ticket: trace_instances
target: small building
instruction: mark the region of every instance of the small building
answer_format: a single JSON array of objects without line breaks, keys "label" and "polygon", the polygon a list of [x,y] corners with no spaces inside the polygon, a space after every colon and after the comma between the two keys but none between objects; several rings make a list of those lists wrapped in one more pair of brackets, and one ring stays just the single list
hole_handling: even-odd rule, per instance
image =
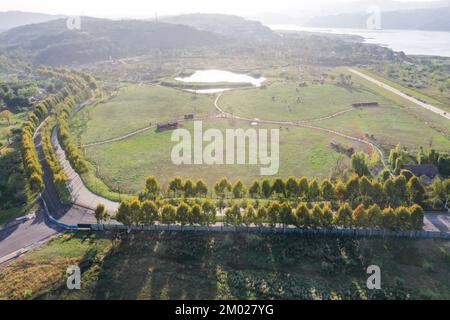
[{"label": "small building", "polygon": [[406,169],[410,171],[415,175],[419,177],[422,176],[426,176],[433,179],[435,177],[439,174],[439,172],[438,168],[434,165],[430,164],[418,165],[412,165],[406,164],[401,167],[404,169]]},{"label": "small building", "polygon": [[184,115],[184,120],[193,120],[194,118],[194,114],[188,114]]},{"label": "small building", "polygon": [[179,123],[176,121],[172,122],[162,123],[157,124],[157,130],[158,132],[161,131],[173,130],[179,128]]},{"label": "small building", "polygon": [[364,102],[360,103],[356,103],[352,104],[352,107],[356,108],[371,107],[378,107],[379,105],[379,103],[377,102]]}]

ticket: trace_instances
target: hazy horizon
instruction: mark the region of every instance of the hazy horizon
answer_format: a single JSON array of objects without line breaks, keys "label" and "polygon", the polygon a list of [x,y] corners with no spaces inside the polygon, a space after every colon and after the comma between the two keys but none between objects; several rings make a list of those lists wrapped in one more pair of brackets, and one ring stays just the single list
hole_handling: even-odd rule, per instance
[{"label": "hazy horizon", "polygon": [[336,8],[340,8],[344,11],[349,10],[363,10],[363,5],[380,5],[383,11],[383,5],[388,8],[388,4],[407,3],[432,3],[445,2],[440,0],[376,0],[372,1],[360,0],[317,0],[313,2],[293,0],[250,0],[244,1],[230,0],[226,2],[220,2],[204,0],[193,0],[189,1],[175,0],[154,1],[150,2],[143,0],[129,0],[125,2],[113,2],[106,0],[93,1],[89,0],[68,0],[63,2],[54,0],[42,0],[38,2],[31,0],[3,0],[0,4],[0,12],[9,11],[22,11],[39,13],[69,15],[82,15],[98,17],[121,18],[150,18],[155,16],[184,14],[189,13],[212,13],[233,14],[247,16],[255,16],[259,14],[280,14],[306,16],[330,13]]}]

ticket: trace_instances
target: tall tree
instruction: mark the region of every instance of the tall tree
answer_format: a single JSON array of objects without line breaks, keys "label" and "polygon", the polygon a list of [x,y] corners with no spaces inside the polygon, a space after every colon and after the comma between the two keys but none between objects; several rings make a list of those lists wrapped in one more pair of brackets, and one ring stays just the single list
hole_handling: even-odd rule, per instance
[{"label": "tall tree", "polygon": [[350,177],[346,184],[346,189],[347,199],[350,201],[354,201],[359,195],[359,177],[356,175],[352,175],[354,176]]},{"label": "tall tree", "polygon": [[323,225],[323,212],[321,207],[317,204],[315,204],[311,212],[311,226],[316,227],[322,227]]},{"label": "tall tree", "polygon": [[267,218],[267,211],[265,207],[261,206],[257,209],[256,221],[255,222],[258,226],[262,227],[265,222]]},{"label": "tall tree", "polygon": [[299,192],[298,196],[304,200],[305,200],[308,195],[309,191],[309,185],[308,180],[306,177],[302,177],[298,180]]},{"label": "tall tree", "polygon": [[334,217],[333,218],[333,213],[330,207],[329,206],[325,206],[323,210],[323,214],[322,223],[323,227],[328,228],[332,226]]},{"label": "tall tree", "polygon": [[321,184],[320,190],[321,194],[323,200],[328,201],[332,201],[334,197],[334,190],[333,185],[329,179],[325,179]]},{"label": "tall tree", "polygon": [[368,167],[368,157],[366,153],[362,152],[357,152],[352,155],[351,162],[353,171],[360,177],[365,176],[370,176],[370,171]]},{"label": "tall tree", "polygon": [[421,230],[423,229],[424,221],[423,223],[424,217],[424,212],[421,206],[416,204],[412,205],[409,209],[411,216],[411,226],[413,230]]},{"label": "tall tree", "polygon": [[385,229],[396,230],[398,229],[398,220],[394,210],[390,207],[383,209],[382,221],[382,225]]},{"label": "tall tree", "polygon": [[119,206],[118,210],[116,214],[115,219],[119,222],[125,225],[125,226],[129,226],[133,223],[130,210],[130,201],[123,201]]},{"label": "tall tree", "polygon": [[144,200],[141,205],[142,217],[141,224],[146,225],[152,225],[158,218],[158,209],[155,203],[155,202],[148,200]]},{"label": "tall tree", "polygon": [[236,204],[235,203],[232,207],[227,209],[225,213],[226,222],[236,227],[240,225],[242,222],[242,215],[240,209],[240,207]]},{"label": "tall tree", "polygon": [[310,213],[308,208],[305,203],[301,203],[297,208],[295,213],[296,215],[296,222],[297,226],[302,227],[306,227],[310,226],[310,222],[311,218],[310,217]]},{"label": "tall tree", "polygon": [[334,187],[334,196],[339,203],[344,203],[347,197],[347,190],[345,185],[342,180],[339,179],[335,184]]},{"label": "tall tree", "polygon": [[363,228],[368,226],[368,213],[363,204],[361,204],[357,206],[357,207],[353,212],[352,218],[353,224],[354,226]]},{"label": "tall tree", "polygon": [[106,212],[105,207],[103,204],[99,203],[96,207],[94,213],[97,223],[97,224],[101,224],[102,222],[106,217]]},{"label": "tall tree", "polygon": [[233,185],[232,190],[234,197],[239,199],[244,197],[246,192],[244,185],[240,179]]},{"label": "tall tree", "polygon": [[140,225],[142,220],[142,215],[141,204],[139,200],[138,199],[134,199],[130,202],[129,211],[130,209],[130,214],[133,224],[138,225]]},{"label": "tall tree", "polygon": [[422,205],[425,195],[425,190],[419,180],[416,176],[412,176],[409,180],[406,187],[407,189],[407,194],[409,199],[409,203],[412,205],[413,204],[417,204]]},{"label": "tall tree", "polygon": [[293,198],[297,197],[299,192],[299,188],[297,180],[295,177],[289,177],[286,181],[285,186],[286,184],[286,196],[289,198]]},{"label": "tall tree", "polygon": [[273,181],[272,188],[272,193],[276,195],[279,195],[284,197],[286,193],[286,187],[284,182],[281,178],[277,178]]},{"label": "tall tree", "polygon": [[223,176],[214,186],[214,188],[216,195],[222,198],[224,198],[232,189],[232,185],[228,178],[224,177]]},{"label": "tall tree", "polygon": [[192,207],[191,212],[191,216],[190,214],[191,219],[190,223],[193,225],[203,225],[203,221],[204,217],[202,214],[202,210],[200,206],[201,205],[195,204]]},{"label": "tall tree", "polygon": [[160,194],[161,190],[161,187],[159,183],[155,177],[153,176],[151,176],[147,178],[145,185],[145,193],[148,197],[148,198],[153,200],[157,198]]},{"label": "tall tree", "polygon": [[208,193],[208,186],[204,180],[200,179],[196,181],[195,190],[195,195],[199,197],[206,197]]},{"label": "tall tree", "polygon": [[168,189],[168,194],[173,193],[174,196],[178,196],[180,195],[182,190],[183,190],[183,183],[181,177],[175,177],[169,182]]},{"label": "tall tree", "polygon": [[377,204],[373,204],[368,210],[367,213],[368,219],[368,223],[367,223],[369,227],[373,228],[382,226],[383,216],[382,212],[380,208]]},{"label": "tall tree", "polygon": [[399,228],[403,230],[408,230],[412,229],[411,220],[411,215],[408,209],[409,208],[403,207],[405,206],[401,206],[397,208],[396,207],[395,214],[396,214]]},{"label": "tall tree", "polygon": [[394,178],[393,182],[395,191],[396,202],[396,206],[403,204],[405,204],[407,200],[407,186],[406,188],[407,183],[405,177],[401,175]]},{"label": "tall tree", "polygon": [[283,202],[281,205],[280,212],[279,221],[285,226],[291,225],[295,223],[295,219],[293,214],[291,206],[286,202]]},{"label": "tall tree", "polygon": [[263,196],[267,199],[271,197],[272,193],[272,188],[269,179],[263,179],[261,187]]},{"label": "tall tree", "polygon": [[176,214],[177,210],[174,206],[170,204],[167,204],[163,206],[161,212],[161,217],[160,219],[163,224],[169,225],[173,224],[177,220],[177,216]]},{"label": "tall tree", "polygon": [[253,198],[259,198],[261,194],[261,187],[259,183],[259,181],[255,180],[252,184],[250,188],[249,189],[249,195]]},{"label": "tall tree", "polygon": [[273,201],[269,206],[267,211],[268,215],[268,220],[269,224],[271,227],[275,227],[277,222],[279,221],[279,219],[281,211],[281,207],[278,201]]},{"label": "tall tree", "polygon": [[208,199],[203,202],[202,207],[205,222],[207,226],[214,225],[212,224],[216,223],[216,206],[214,205],[215,204]]},{"label": "tall tree", "polygon": [[252,205],[248,205],[245,209],[244,211],[243,218],[243,223],[248,227],[253,223],[255,223],[256,219],[256,214],[255,210]]},{"label": "tall tree", "polygon": [[183,226],[189,223],[190,215],[190,209],[188,205],[186,203],[182,202],[181,202],[176,211],[176,218],[179,223]]},{"label": "tall tree", "polygon": [[352,223],[352,215],[353,213],[351,208],[349,204],[347,203],[343,203],[338,210],[335,218],[336,220],[335,222],[336,224],[346,228],[350,227]]},{"label": "tall tree", "polygon": [[195,195],[195,189],[193,181],[190,179],[186,179],[183,184],[183,188],[184,196],[187,198],[194,197]]},{"label": "tall tree", "polygon": [[311,201],[318,201],[320,198],[320,189],[317,179],[313,179],[309,184],[308,189],[308,200]]}]

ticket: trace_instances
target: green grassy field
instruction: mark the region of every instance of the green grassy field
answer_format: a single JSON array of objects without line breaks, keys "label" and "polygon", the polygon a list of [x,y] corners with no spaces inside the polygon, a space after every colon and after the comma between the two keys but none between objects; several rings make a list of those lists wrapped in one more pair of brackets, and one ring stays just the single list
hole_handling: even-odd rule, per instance
[{"label": "green grassy field", "polygon": [[[351,103],[377,100],[381,105],[375,108],[355,109],[333,118],[312,123],[313,125],[333,130],[356,137],[370,140],[383,148],[388,149],[399,144],[415,151],[421,146],[427,148],[431,146],[441,151],[450,150],[450,128],[447,120],[422,108],[351,73],[345,68],[330,69],[310,66],[262,69],[257,73],[268,78],[266,88],[240,89],[224,93],[218,103],[226,111],[240,116],[270,120],[303,120],[324,117],[343,110],[351,109]],[[147,131],[122,141],[86,148],[86,157],[91,163],[92,170],[82,178],[91,190],[118,201],[118,194],[111,191],[120,188],[122,193],[133,193],[141,190],[147,176],[154,175],[165,185],[173,176],[196,179],[203,178],[211,185],[223,175],[233,180],[240,178],[248,183],[259,177],[259,166],[208,166],[204,165],[178,166],[173,165],[170,158],[172,148],[175,144],[170,141],[171,132],[158,133]],[[104,103],[88,107],[73,119],[72,127],[79,136],[82,143],[100,141],[124,135],[158,121],[169,120],[191,112],[197,115],[215,114],[213,95],[195,95],[178,90],[153,86],[127,85],[120,90],[117,96]],[[278,175],[284,177],[291,175],[327,177],[335,168],[338,161],[343,160],[343,168],[348,167],[349,159],[335,152],[330,146],[330,141],[337,141],[348,147],[368,151],[364,145],[331,134],[310,129],[289,127],[282,129],[280,139],[280,169]],[[210,119],[205,124],[205,129],[214,127],[222,130],[235,127],[247,129],[249,123]],[[351,84],[341,85],[341,75],[351,75]],[[186,123],[187,128],[191,128],[193,124]],[[306,86],[298,85],[306,82]]]},{"label": "green grassy field", "polygon": [[128,85],[121,88],[117,96],[104,103],[87,107],[74,118],[71,125],[77,133],[80,133],[80,139],[82,144],[106,140],[120,136],[156,123],[183,118],[184,114],[193,113],[197,116],[204,116],[214,111],[213,99],[209,96],[205,95],[198,95],[173,89],[156,86],[141,85]]},{"label": "green grassy field", "polygon": [[[379,239],[362,239],[323,237],[303,237],[299,235],[219,234],[163,233],[149,234],[131,234],[113,242],[108,235],[95,237],[81,234],[56,239],[24,257],[0,272],[0,299],[21,299],[25,297],[44,299],[279,299],[450,299],[450,282],[448,271],[450,264],[450,245],[449,241],[398,239],[394,241]],[[64,275],[66,268],[73,264],[79,264],[83,272],[81,290],[70,291],[66,289]],[[367,290],[365,284],[367,279],[366,268],[374,263],[381,268],[381,290]]]},{"label": "green grassy field", "polygon": [[438,150],[443,151],[450,150],[450,140],[447,134],[427,125],[421,120],[397,106],[383,105],[379,107],[359,109],[339,117],[325,120],[318,123],[321,126],[351,135],[363,138],[366,134],[374,136],[373,142],[388,149],[394,147],[399,144],[411,150],[418,150],[421,145],[426,149],[431,146]]},{"label": "green grassy field", "polygon": [[306,87],[299,87],[298,82],[288,81],[273,82],[266,89],[259,88],[230,91],[223,94],[220,100],[220,105],[224,111],[249,118],[256,118],[270,120],[283,120],[287,121],[296,120],[307,120],[321,117],[351,108],[352,103],[368,101],[372,101],[385,102],[385,100],[362,88],[349,89],[332,84],[310,84]]},{"label": "green grassy field", "polygon": [[[115,186],[114,180],[118,180],[122,189],[131,192],[140,191],[143,187],[146,177],[154,174],[164,185],[174,176],[197,178],[204,178],[212,186],[214,182],[223,176],[227,176],[232,180],[241,179],[248,183],[257,178],[264,178],[260,174],[260,165],[187,165],[175,166],[171,160],[171,149],[177,144],[171,141],[171,132],[156,133],[152,130],[123,141],[94,147],[86,149],[86,158],[97,165],[101,176],[108,185]],[[291,175],[327,177],[335,167],[338,160],[342,158],[347,164],[350,159],[333,150],[330,145],[330,141],[336,141],[350,147],[361,149],[364,145],[318,131],[306,128],[282,127],[280,133],[280,169],[278,175],[286,178]],[[211,120],[203,123],[204,130],[211,128],[218,128],[224,133],[226,128],[249,128],[248,123],[239,121],[234,122],[227,120]],[[188,123],[185,127],[192,132],[193,123]]]}]

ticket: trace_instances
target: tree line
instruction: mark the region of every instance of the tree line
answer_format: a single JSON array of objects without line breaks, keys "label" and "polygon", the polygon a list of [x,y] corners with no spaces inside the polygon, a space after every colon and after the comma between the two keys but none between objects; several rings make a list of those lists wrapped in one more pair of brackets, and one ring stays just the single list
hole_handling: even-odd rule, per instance
[{"label": "tree line", "polygon": [[[22,140],[21,147],[25,173],[29,187],[32,192],[39,192],[44,189],[43,172],[36,149],[33,136],[37,128],[46,117],[50,115],[57,119],[66,112],[67,108],[71,108],[82,101],[91,94],[93,87],[96,87],[95,81],[92,77],[88,76],[81,77],[78,73],[65,70],[52,70],[48,69],[41,72],[48,75],[56,77],[66,83],[59,92],[51,95],[36,104],[33,111],[29,113],[28,118],[22,128]],[[50,167],[55,168],[53,161],[49,155]],[[50,150],[47,142],[46,148],[47,152]]]},{"label": "tree line", "polygon": [[139,195],[140,200],[154,200],[164,196],[175,198],[198,198],[241,199],[245,198],[260,199],[294,200],[302,202],[331,202],[333,209],[346,202],[354,209],[361,203],[367,207],[376,204],[381,208],[407,206],[416,204],[429,208],[431,199],[435,202],[446,202],[450,193],[450,179],[442,181],[438,180],[428,188],[421,183],[420,179],[407,170],[402,170],[400,175],[394,177],[389,175],[378,178],[371,178],[364,176],[353,175],[346,180],[338,179],[334,181],[327,179],[321,181],[314,179],[290,177],[286,179],[276,178],[272,179],[256,180],[248,187],[240,179],[233,184],[229,179],[224,177],[217,181],[211,190],[204,180],[200,179],[196,181],[176,177],[170,180],[165,191],[154,176],[150,176],[146,181],[144,190]]},{"label": "tree line", "polygon": [[[224,209],[219,200],[204,199],[186,200],[175,199],[165,200],[143,200],[135,199],[122,202],[115,216],[116,220],[127,226],[149,226],[158,222],[167,225],[212,226],[218,221],[218,212],[224,212],[223,219],[225,223],[236,227],[245,226],[274,227],[278,225],[306,228],[372,228],[396,230],[420,230],[423,226],[424,210],[416,204],[409,207],[401,206],[394,209],[390,207],[382,209],[376,204],[366,207],[362,203],[353,210],[348,202],[342,204],[334,212],[330,205],[325,203],[298,203],[286,201],[269,201],[265,203],[256,200],[250,203],[246,201],[235,203]],[[108,215],[104,206],[99,204],[94,213],[99,224],[106,220]]]}]

